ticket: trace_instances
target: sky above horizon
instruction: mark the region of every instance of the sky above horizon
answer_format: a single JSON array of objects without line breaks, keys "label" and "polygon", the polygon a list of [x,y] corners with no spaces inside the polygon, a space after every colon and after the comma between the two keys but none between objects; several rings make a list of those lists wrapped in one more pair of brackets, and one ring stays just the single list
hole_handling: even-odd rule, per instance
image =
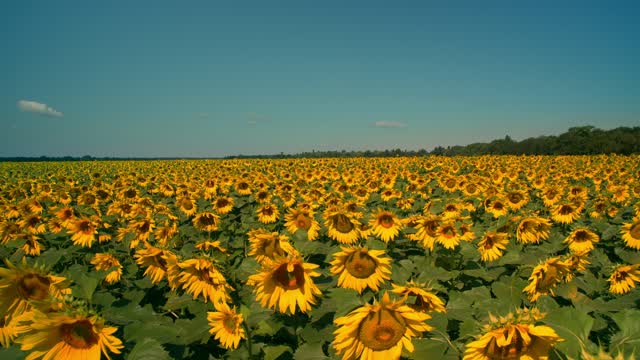
[{"label": "sky above horizon", "polygon": [[559,134],[574,126],[592,125],[605,130],[621,126],[640,126],[640,7],[634,1],[539,1],[535,2],[487,1],[432,2],[428,1],[256,1],[234,2],[202,1],[127,1],[99,2],[72,1],[23,1],[6,3],[0,16],[0,37],[3,55],[0,59],[0,156],[213,157],[233,155],[293,153],[316,150],[416,149],[484,142],[510,135],[515,141],[534,136]]}]

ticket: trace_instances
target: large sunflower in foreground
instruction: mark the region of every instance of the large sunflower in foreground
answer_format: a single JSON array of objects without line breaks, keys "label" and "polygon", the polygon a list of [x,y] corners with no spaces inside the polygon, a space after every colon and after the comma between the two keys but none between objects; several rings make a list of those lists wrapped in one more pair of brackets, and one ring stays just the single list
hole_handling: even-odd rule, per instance
[{"label": "large sunflower in foreground", "polygon": [[242,314],[237,314],[235,307],[232,310],[227,303],[223,302],[222,303],[214,304],[216,311],[207,313],[207,318],[210,328],[209,332],[214,335],[214,339],[219,340],[222,346],[227,349],[236,349],[238,346],[241,339],[246,338],[245,331],[242,325],[244,320]]},{"label": "large sunflower in foreground", "polygon": [[17,316],[31,309],[35,302],[47,300],[50,298],[60,299],[67,294],[71,294],[71,289],[67,287],[65,278],[52,275],[33,267],[28,266],[24,263],[19,266],[15,266],[7,260],[5,260],[7,268],[0,268],[0,315],[12,317]]},{"label": "large sunflower in foreground", "polygon": [[304,313],[309,312],[318,299],[315,298],[322,294],[311,278],[320,276],[320,274],[314,270],[320,266],[310,263],[306,263],[298,256],[290,256],[288,257],[283,257],[273,260],[267,259],[263,264],[262,270],[258,273],[250,276],[247,282],[248,285],[253,286],[256,299],[263,307],[276,310],[282,313],[288,312],[294,315],[297,306]]},{"label": "large sunflower in foreground", "polygon": [[363,359],[399,359],[404,348],[413,353],[412,338],[420,336],[422,332],[432,330],[433,328],[423,322],[431,317],[427,314],[417,311],[406,305],[402,301],[392,302],[387,292],[380,301],[373,304],[367,304],[334,321],[337,328],[334,332],[335,337],[333,342],[333,346],[338,354],[342,354],[342,360]]},{"label": "large sunflower in foreground", "polygon": [[549,351],[557,342],[564,341],[551,327],[544,325],[536,325],[536,321],[545,316],[536,310],[518,309],[515,315],[511,312],[508,316],[497,319],[491,315],[491,323],[484,326],[483,333],[477,340],[467,344],[463,360],[518,359],[522,360],[547,359]]},{"label": "large sunflower in foreground", "polygon": [[9,317],[8,315],[0,316],[0,346],[8,348],[19,335],[27,331],[30,328],[26,325],[27,319],[31,314],[30,311],[16,316]]},{"label": "large sunflower in foreground", "polygon": [[398,217],[393,213],[389,211],[378,209],[377,213],[373,214],[372,219],[368,222],[372,228],[372,233],[377,236],[386,243],[394,239],[399,235],[400,231],[404,226]]},{"label": "large sunflower in foreground", "polygon": [[377,292],[380,286],[385,280],[389,280],[391,275],[391,259],[385,256],[384,250],[370,250],[366,248],[358,247],[341,247],[342,251],[334,254],[330,270],[333,275],[339,275],[338,282],[338,286],[353,289],[360,293],[367,287]]},{"label": "large sunflower in foreground", "polygon": [[102,354],[110,360],[109,352],[119,354],[123,346],[121,340],[112,335],[117,331],[116,327],[105,326],[104,321],[96,316],[88,316],[80,314],[50,313],[46,314],[36,311],[32,315],[32,322],[28,332],[15,341],[21,345],[21,351],[31,351],[26,360],[32,360],[41,358],[48,359],[73,360],[77,359],[92,360],[99,360]]}]

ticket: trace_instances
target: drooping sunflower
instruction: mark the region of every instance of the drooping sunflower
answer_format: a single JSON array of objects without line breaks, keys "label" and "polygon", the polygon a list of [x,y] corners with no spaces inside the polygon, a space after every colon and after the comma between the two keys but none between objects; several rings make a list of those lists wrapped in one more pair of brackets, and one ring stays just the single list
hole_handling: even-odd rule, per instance
[{"label": "drooping sunflower", "polygon": [[621,265],[615,268],[610,276],[608,280],[610,284],[609,292],[621,295],[629,292],[631,289],[636,287],[636,283],[640,282],[640,272],[638,269],[640,265],[636,264],[637,265]]},{"label": "drooping sunflower", "polygon": [[113,335],[117,331],[117,327],[105,326],[104,320],[94,315],[72,314],[54,312],[46,314],[35,310],[32,314],[32,321],[29,327],[29,331],[15,341],[21,345],[21,351],[31,351],[26,359],[33,360],[41,358],[48,359],[74,360],[76,359],[99,360],[103,354],[109,360],[109,353],[119,354],[123,346],[122,341]]},{"label": "drooping sunflower", "polygon": [[544,325],[536,325],[537,321],[545,316],[535,309],[518,309],[515,315],[511,313],[505,317],[497,318],[490,316],[491,322],[484,326],[482,335],[478,336],[477,340],[467,344],[463,360],[521,359],[519,360],[547,359],[549,351],[558,342],[564,341],[551,327]]},{"label": "drooping sunflower", "polygon": [[310,311],[317,301],[317,297],[322,296],[321,292],[314,282],[312,277],[317,277],[321,274],[315,271],[319,266],[315,264],[304,262],[300,256],[279,257],[274,260],[267,259],[264,263],[261,271],[249,277],[247,284],[254,287],[253,291],[257,300],[262,307],[275,310],[284,313],[288,312],[294,314],[298,307],[303,314]]},{"label": "drooping sunflower", "polygon": [[133,256],[137,264],[145,268],[144,276],[148,276],[151,280],[153,284],[155,284],[161,281],[166,277],[172,288],[175,288],[175,278],[169,276],[169,267],[177,267],[178,259],[176,255],[171,251],[155,247],[145,242],[146,247],[143,249],[138,249]]},{"label": "drooping sunflower", "polygon": [[536,244],[548,238],[550,234],[551,224],[550,220],[538,217],[525,217],[520,222],[517,228],[516,237],[518,241],[524,244],[529,244],[533,243]]},{"label": "drooping sunflower", "polygon": [[354,310],[345,316],[337,318],[334,322],[337,328],[334,332],[333,346],[338,354],[342,354],[342,360],[363,359],[399,359],[404,348],[413,353],[412,338],[421,336],[422,332],[434,329],[423,322],[431,317],[427,314],[419,312],[404,304],[402,300],[394,302],[390,299],[389,294],[385,293],[379,302],[372,304],[367,304]]},{"label": "drooping sunflower", "polygon": [[[636,250],[640,250],[640,216],[635,218],[635,221],[630,223],[625,223],[622,227],[621,233],[623,241],[624,241],[626,246]],[[640,204],[640,202],[637,203]]]},{"label": "drooping sunflower", "polygon": [[594,249],[594,244],[599,242],[599,236],[595,233],[587,228],[580,227],[573,230],[567,237],[563,242],[569,244],[569,249],[574,253],[586,253]]},{"label": "drooping sunflower", "polygon": [[288,231],[293,234],[300,230],[306,232],[308,240],[312,241],[317,239],[319,235],[320,226],[318,221],[315,219],[313,210],[293,209],[289,209],[285,217],[285,225]]},{"label": "drooping sunflower", "polygon": [[333,239],[343,244],[349,244],[353,243],[359,239],[360,233],[358,229],[360,222],[352,215],[347,211],[334,206],[335,207],[328,207],[324,213],[325,225],[328,230],[328,236]]},{"label": "drooping sunflower", "polygon": [[403,286],[392,284],[393,288],[392,292],[404,297],[405,297],[405,302],[411,297],[415,297],[415,300],[413,304],[406,304],[410,307],[417,311],[424,312],[432,312],[432,311],[444,313],[446,312],[445,304],[438,296],[433,293],[431,289],[425,284],[420,284],[412,281]]},{"label": "drooping sunflower", "polygon": [[117,258],[110,254],[106,253],[96,253],[92,259],[91,263],[95,268],[97,270],[109,270],[115,268],[108,273],[105,278],[105,283],[112,284],[120,281],[122,274],[122,266]]},{"label": "drooping sunflower", "polygon": [[72,234],[71,239],[75,245],[77,245],[90,248],[91,247],[97,233],[97,224],[93,220],[86,218],[78,218],[73,222],[68,230]]},{"label": "drooping sunflower", "polygon": [[177,266],[180,270],[176,279],[177,284],[183,288],[186,292],[192,295],[194,300],[201,294],[205,302],[210,301],[214,304],[218,302],[227,302],[231,300],[227,290],[233,290],[222,274],[211,260],[204,258],[193,258],[178,263]]},{"label": "drooping sunflower", "polygon": [[378,209],[369,222],[369,225],[372,226],[372,233],[386,243],[395,239],[399,235],[401,230],[404,226],[402,222],[393,212],[381,209]]},{"label": "drooping sunflower", "polygon": [[13,317],[24,313],[32,309],[35,302],[43,301],[50,298],[55,299],[61,299],[64,295],[71,294],[71,290],[68,286],[66,278],[52,275],[45,272],[41,269],[29,266],[24,262],[18,266],[13,265],[10,261],[5,260],[7,268],[0,267],[0,314],[3,316]]},{"label": "drooping sunflower", "polygon": [[297,252],[291,245],[289,242],[289,238],[276,232],[270,232],[261,228],[249,231],[248,236],[250,247],[249,256],[254,256],[258,263],[263,263],[269,259],[273,260],[277,257],[279,257],[296,254]]},{"label": "drooping sunflower", "polygon": [[238,347],[240,340],[246,338],[245,331],[242,325],[244,320],[242,314],[238,314],[235,307],[230,308],[228,304],[224,302],[220,303],[214,304],[216,311],[207,313],[207,318],[210,328],[209,333],[214,334],[214,339],[219,341],[224,348],[229,349],[235,349]]},{"label": "drooping sunflower", "polygon": [[217,231],[219,226],[220,218],[219,216],[213,213],[209,212],[201,212],[196,214],[193,220],[193,224],[195,228],[199,230],[208,232]]},{"label": "drooping sunflower", "polygon": [[338,286],[353,289],[360,293],[368,287],[374,291],[378,291],[379,287],[385,280],[389,280],[391,275],[391,259],[385,256],[384,250],[370,250],[365,247],[341,247],[341,252],[333,254],[334,259],[330,262],[331,266],[330,272],[334,275],[339,275],[338,282]]},{"label": "drooping sunflower", "polygon": [[278,207],[273,204],[269,203],[261,206],[256,209],[256,213],[258,217],[258,221],[264,224],[268,224],[276,222],[278,220],[280,213]]},{"label": "drooping sunflower", "polygon": [[502,257],[504,251],[509,243],[508,234],[501,232],[487,231],[484,236],[478,243],[478,250],[481,255],[481,260],[487,262],[494,261]]},{"label": "drooping sunflower", "polygon": [[530,283],[523,289],[523,292],[527,293],[530,301],[535,302],[541,295],[554,295],[553,289],[560,283],[566,280],[567,276],[571,274],[571,266],[557,256],[549,259],[533,268],[533,272],[529,278]]}]

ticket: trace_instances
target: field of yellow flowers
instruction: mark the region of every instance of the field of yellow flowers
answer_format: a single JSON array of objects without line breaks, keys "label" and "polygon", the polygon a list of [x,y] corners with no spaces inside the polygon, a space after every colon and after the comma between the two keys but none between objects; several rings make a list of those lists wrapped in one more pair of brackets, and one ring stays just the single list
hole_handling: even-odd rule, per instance
[{"label": "field of yellow flowers", "polygon": [[606,156],[514,156],[253,160],[220,160],[0,163],[0,276],[0,359],[39,359],[325,359],[634,359],[640,352],[640,222],[640,157]]}]

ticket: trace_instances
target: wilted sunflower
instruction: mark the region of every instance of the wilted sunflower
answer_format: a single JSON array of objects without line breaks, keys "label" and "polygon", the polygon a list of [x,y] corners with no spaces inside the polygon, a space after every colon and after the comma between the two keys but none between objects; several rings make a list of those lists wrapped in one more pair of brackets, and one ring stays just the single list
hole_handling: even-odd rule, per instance
[{"label": "wilted sunflower", "polygon": [[122,274],[122,266],[117,258],[110,254],[106,253],[96,253],[92,259],[91,264],[95,266],[96,270],[109,270],[113,268],[113,270],[108,273],[105,278],[105,283],[112,284],[120,281]]},{"label": "wilted sunflower", "polygon": [[518,309],[515,315],[511,313],[505,317],[497,318],[490,316],[491,322],[483,327],[484,333],[478,336],[477,340],[467,344],[463,360],[521,359],[519,360],[547,359],[550,349],[558,342],[563,341],[551,327],[544,325],[535,325],[536,321],[545,316],[536,310]]},{"label": "wilted sunflower", "polygon": [[640,217],[636,217],[634,222],[629,223],[625,223],[622,228],[621,234],[626,246],[636,250],[640,250]]},{"label": "wilted sunflower", "polygon": [[47,300],[50,298],[57,299],[61,299],[64,295],[71,294],[71,290],[68,286],[65,278],[52,275],[47,273],[40,269],[26,265],[25,260],[20,266],[16,266],[7,260],[5,260],[7,268],[0,267],[0,314],[10,317],[17,316],[33,308],[35,302]]},{"label": "wilted sunflower", "polygon": [[273,204],[267,204],[257,207],[256,212],[258,216],[258,221],[264,224],[268,224],[273,223],[277,221],[279,217],[279,210],[277,206]]},{"label": "wilted sunflower", "polygon": [[213,213],[209,212],[201,212],[196,214],[193,220],[193,224],[196,229],[209,232],[216,231],[218,230],[220,220],[219,216]]},{"label": "wilted sunflower", "polygon": [[317,301],[316,297],[321,296],[321,292],[312,279],[321,275],[314,270],[320,266],[310,263],[305,263],[299,256],[279,257],[274,261],[269,259],[264,262],[260,272],[249,277],[247,284],[254,287],[253,291],[256,296],[256,300],[265,308],[272,309],[284,313],[288,312],[294,315],[297,306],[303,313],[307,313]]},{"label": "wilted sunflower", "polygon": [[256,229],[249,231],[248,236],[250,247],[249,256],[254,256],[259,263],[263,263],[269,259],[273,260],[277,257],[281,257],[289,255],[293,255],[298,252],[293,248],[289,242],[289,238],[276,232],[272,232],[262,229]]},{"label": "wilted sunflower", "polygon": [[338,354],[342,354],[342,360],[363,359],[399,359],[404,347],[408,352],[413,352],[412,338],[421,336],[422,332],[432,330],[432,327],[423,322],[431,317],[425,313],[419,312],[404,304],[402,300],[395,302],[391,301],[389,294],[385,293],[379,302],[372,304],[367,304],[352,311],[345,316],[337,318],[334,322],[337,328],[334,332],[333,346]]},{"label": "wilted sunflower", "polygon": [[621,265],[615,268],[608,280],[610,284],[609,292],[616,294],[624,294],[630,291],[631,289],[636,287],[635,283],[640,282],[640,272],[638,269],[640,265],[636,264],[637,265]]},{"label": "wilted sunflower", "polygon": [[78,218],[73,222],[68,230],[72,235],[71,239],[74,245],[77,245],[85,247],[91,247],[97,233],[97,224],[90,219],[86,218]]},{"label": "wilted sunflower", "polygon": [[484,236],[478,243],[478,251],[480,252],[482,261],[494,261],[502,257],[504,251],[509,243],[508,234],[501,232],[487,231]]},{"label": "wilted sunflower", "polygon": [[340,209],[337,207],[329,207],[324,211],[325,225],[328,230],[328,236],[333,239],[344,244],[349,244],[353,243],[359,239],[360,233],[358,229],[360,222],[355,217],[345,210]]},{"label": "wilted sunflower", "polygon": [[527,293],[530,301],[535,302],[540,296],[549,294],[554,295],[553,289],[561,282],[567,279],[567,276],[571,274],[571,270],[570,265],[563,261],[558,257],[553,257],[540,264],[535,267],[529,279],[530,283],[522,291]]},{"label": "wilted sunflower", "polygon": [[317,239],[319,235],[320,226],[317,220],[315,219],[313,211],[309,210],[295,209],[289,209],[285,217],[285,225],[288,231],[292,234],[295,234],[298,230],[306,232],[308,240],[312,241]]},{"label": "wilted sunflower", "polygon": [[399,235],[401,230],[404,226],[398,217],[393,212],[381,209],[378,209],[376,213],[372,215],[372,219],[369,221],[369,225],[373,228],[372,233],[386,243],[394,239]]},{"label": "wilted sunflower", "polygon": [[393,289],[392,292],[405,298],[405,302],[411,297],[415,297],[415,300],[413,304],[406,304],[410,307],[417,311],[424,312],[432,312],[432,311],[444,313],[446,312],[445,304],[438,296],[431,292],[431,289],[425,284],[420,284],[412,281],[403,286],[392,284]]},{"label": "wilted sunflower", "polygon": [[214,312],[207,312],[207,318],[210,328],[209,333],[214,335],[214,339],[219,341],[224,348],[229,349],[235,349],[238,347],[240,340],[246,338],[245,331],[242,325],[244,320],[242,314],[236,313],[236,308],[230,308],[228,304],[224,302],[214,304],[216,311]]},{"label": "wilted sunflower", "polygon": [[551,223],[548,219],[537,217],[525,217],[520,222],[517,228],[516,237],[518,241],[524,244],[529,244],[533,243],[536,244],[544,240],[548,239],[549,235],[550,235]]},{"label": "wilted sunflower", "polygon": [[333,254],[334,260],[330,261],[331,267],[330,271],[334,275],[339,275],[338,282],[338,286],[353,289],[360,293],[367,287],[377,292],[381,284],[386,280],[390,280],[391,270],[391,259],[385,256],[384,250],[371,250],[361,247],[341,247],[342,251],[337,253]]},{"label": "wilted sunflower", "polygon": [[234,204],[234,200],[232,197],[228,196],[221,196],[217,198],[216,198],[214,202],[213,201],[213,206],[215,210],[218,214],[223,215],[229,213],[233,208]]},{"label": "wilted sunflower", "polygon": [[218,269],[211,260],[204,258],[194,258],[178,263],[177,267],[181,270],[177,276],[176,281],[179,287],[180,286],[195,299],[202,294],[205,302],[210,301],[214,304],[218,302],[226,302],[231,300],[227,291],[232,288]]},{"label": "wilted sunflower", "polygon": [[594,249],[594,244],[599,242],[599,236],[595,233],[589,229],[580,227],[573,230],[567,237],[563,242],[569,244],[569,249],[574,253],[586,253]]},{"label": "wilted sunflower", "polygon": [[178,260],[177,256],[169,250],[162,249],[152,246],[147,243],[145,249],[138,249],[134,255],[137,264],[145,268],[144,276],[148,276],[154,285],[167,277],[171,287],[173,288],[178,284],[175,284],[175,278],[168,276],[169,275],[168,271],[170,267],[177,266]]},{"label": "wilted sunflower", "polygon": [[26,359],[32,360],[40,358],[49,359],[72,360],[78,359],[99,360],[102,354],[110,360],[109,352],[119,354],[123,346],[121,341],[112,335],[117,331],[116,327],[105,326],[104,321],[94,315],[70,314],[53,312],[46,314],[36,311],[33,315],[29,331],[15,341],[21,344],[21,351],[31,351]]}]

